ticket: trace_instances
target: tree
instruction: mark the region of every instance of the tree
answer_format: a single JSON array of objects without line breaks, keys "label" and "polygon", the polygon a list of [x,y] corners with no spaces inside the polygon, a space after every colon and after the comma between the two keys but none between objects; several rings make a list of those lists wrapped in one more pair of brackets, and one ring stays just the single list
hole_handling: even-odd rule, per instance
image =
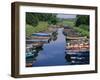
[{"label": "tree", "polygon": [[38,18],[31,13],[26,13],[26,24],[33,25],[31,26],[36,26],[38,23]]},{"label": "tree", "polygon": [[50,24],[54,24],[54,26],[57,22],[56,14],[46,13],[31,13],[27,12],[26,15],[26,24],[33,25],[31,26],[36,26],[37,25],[39,21],[47,21],[49,25]]},{"label": "tree", "polygon": [[76,18],[75,26],[78,26],[82,24],[89,25],[89,16],[87,15],[77,15]]},{"label": "tree", "polygon": [[56,17],[56,15],[52,15],[48,21],[49,24],[51,24],[55,25],[58,21]]}]

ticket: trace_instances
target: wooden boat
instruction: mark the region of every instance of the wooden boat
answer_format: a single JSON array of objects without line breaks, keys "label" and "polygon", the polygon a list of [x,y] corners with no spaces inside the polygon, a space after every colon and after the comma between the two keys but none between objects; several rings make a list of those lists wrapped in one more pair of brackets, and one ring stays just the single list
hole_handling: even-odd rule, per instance
[{"label": "wooden boat", "polygon": [[89,49],[89,48],[88,44],[87,46],[66,46],[66,50],[78,50],[85,49]]},{"label": "wooden boat", "polygon": [[26,47],[26,58],[32,58],[37,51],[34,49],[34,51],[32,46],[32,48],[30,47]]},{"label": "wooden boat", "polygon": [[77,53],[82,52],[86,52],[90,50],[88,49],[79,49],[73,50],[69,49],[71,50],[66,50],[66,52],[71,53],[69,52]]},{"label": "wooden boat", "polygon": [[51,34],[49,33],[33,33],[31,37],[32,39],[39,40],[43,40],[41,41],[45,40],[49,40],[51,38]]},{"label": "wooden boat", "polygon": [[65,54],[66,52],[66,55],[75,56],[73,57],[77,56],[79,57],[82,56],[89,56],[89,50],[85,50],[81,51],[83,50],[79,51],[76,51],[66,50]]},{"label": "wooden boat", "polygon": [[34,48],[33,50],[33,46],[32,48],[26,48],[26,58],[31,56],[35,56],[33,55],[37,52]]},{"label": "wooden boat", "polygon": [[32,67],[33,65],[36,61],[36,59],[32,60],[26,60],[26,67]]},{"label": "wooden boat", "polygon": [[32,67],[32,63],[28,63],[27,62],[26,67]]},{"label": "wooden boat", "polygon": [[26,58],[29,58],[34,56],[35,55],[31,52],[27,52],[26,54]]},{"label": "wooden boat", "polygon": [[26,53],[32,51],[32,46],[29,47],[28,45],[26,48]]},{"label": "wooden boat", "polygon": [[48,39],[32,39],[30,40],[26,40],[26,43],[30,43],[29,44],[37,42],[48,42],[50,40]]},{"label": "wooden boat", "polygon": [[89,44],[86,43],[82,44],[84,43],[79,44],[75,44],[77,43],[73,44],[67,43],[66,49],[69,50],[69,49],[72,50],[78,50],[85,49],[89,49]]},{"label": "wooden boat", "polygon": [[77,40],[82,39],[86,39],[86,37],[75,37],[67,36],[66,39],[71,40]]},{"label": "wooden boat", "polygon": [[48,33],[33,33],[32,36],[40,36],[45,37],[49,37],[51,35]]},{"label": "wooden boat", "polygon": [[39,47],[43,46],[43,42],[35,42],[31,44],[33,45],[31,46],[35,47]]},{"label": "wooden boat", "polygon": [[50,39],[50,37],[49,36],[43,37],[45,36],[32,36],[32,39],[40,39],[41,40],[46,39]]}]

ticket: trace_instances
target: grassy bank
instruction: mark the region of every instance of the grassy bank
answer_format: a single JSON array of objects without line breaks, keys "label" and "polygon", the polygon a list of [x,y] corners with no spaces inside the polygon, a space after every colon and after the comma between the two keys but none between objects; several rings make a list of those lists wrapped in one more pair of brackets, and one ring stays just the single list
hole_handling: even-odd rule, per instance
[{"label": "grassy bank", "polygon": [[38,25],[34,27],[30,25],[26,24],[26,36],[30,37],[32,33],[34,33],[42,31],[47,30],[48,26],[48,23],[46,22],[39,22],[39,24]]},{"label": "grassy bank", "polygon": [[81,36],[85,36],[89,37],[89,26],[87,25],[83,25],[83,24],[77,27],[76,25],[75,27],[75,21],[73,20],[65,20],[61,23],[63,23],[63,25],[67,25],[71,27],[75,30],[78,31]]},{"label": "grassy bank", "polygon": [[75,23],[75,21],[73,20],[63,20],[62,24],[65,25],[67,25],[73,27]]}]

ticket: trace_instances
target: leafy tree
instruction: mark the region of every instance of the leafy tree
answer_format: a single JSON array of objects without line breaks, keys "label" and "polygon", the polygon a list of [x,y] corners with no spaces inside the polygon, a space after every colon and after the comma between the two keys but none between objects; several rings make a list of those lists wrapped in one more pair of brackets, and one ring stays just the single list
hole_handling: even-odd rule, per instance
[{"label": "leafy tree", "polygon": [[37,25],[39,21],[47,21],[49,25],[50,24],[54,24],[54,26],[57,22],[56,14],[46,13],[31,13],[27,12],[26,15],[26,24],[31,24],[29,25],[36,26]]},{"label": "leafy tree", "polygon": [[76,19],[75,26],[78,26],[82,24],[89,25],[89,16],[87,15],[77,15]]},{"label": "leafy tree", "polygon": [[55,25],[58,21],[56,17],[56,15],[52,15],[48,21],[49,24],[51,24]]},{"label": "leafy tree", "polygon": [[26,13],[26,24],[33,25],[31,26],[36,26],[38,23],[38,19],[35,15],[34,17],[32,13]]}]

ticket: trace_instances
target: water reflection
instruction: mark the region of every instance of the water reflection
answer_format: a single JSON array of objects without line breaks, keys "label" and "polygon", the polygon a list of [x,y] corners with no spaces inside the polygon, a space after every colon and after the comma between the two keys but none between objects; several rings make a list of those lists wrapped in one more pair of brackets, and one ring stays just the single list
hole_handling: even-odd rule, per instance
[{"label": "water reflection", "polygon": [[57,39],[57,37],[58,33],[53,33],[51,39],[51,40],[56,41]]},{"label": "water reflection", "polygon": [[87,52],[83,52],[71,53],[66,53],[65,59],[67,60],[65,61],[70,63],[68,64],[74,64],[72,65],[79,64],[89,64],[89,51],[85,51]]},{"label": "water reflection", "polygon": [[[28,67],[32,67],[32,66],[37,60],[38,55],[42,53],[39,51],[43,51],[43,45],[42,46],[36,47],[32,46],[32,48],[26,49],[26,53],[28,54],[28,52],[30,56],[26,55],[26,66]],[[44,45],[47,44],[48,44],[52,41],[56,41],[57,39],[57,37],[58,33],[56,32],[57,33],[52,33],[52,35],[50,39],[49,39],[47,43],[46,41]],[[32,43],[29,42],[25,42],[30,45]]]},{"label": "water reflection", "polygon": [[[44,44],[38,47],[33,47],[32,45],[31,49],[27,50],[26,49],[27,56],[26,54],[26,65],[27,67],[38,66],[50,66],[63,65],[67,65],[74,64],[72,65],[77,64],[89,64],[89,51],[87,52],[75,53],[71,53],[67,52],[65,48],[67,41],[64,34],[63,33],[63,28],[59,28],[57,32],[58,33],[53,33],[51,37],[48,41],[47,43],[42,43]],[[28,56],[29,53],[30,56]]]}]

